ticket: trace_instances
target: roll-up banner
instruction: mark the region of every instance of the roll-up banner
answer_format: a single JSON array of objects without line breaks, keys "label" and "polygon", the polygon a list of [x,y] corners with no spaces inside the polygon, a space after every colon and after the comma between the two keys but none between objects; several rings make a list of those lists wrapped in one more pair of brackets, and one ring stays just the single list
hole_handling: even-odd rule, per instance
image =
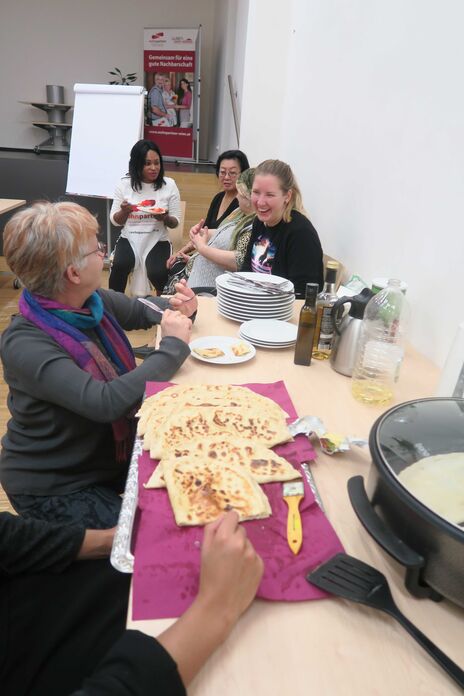
[{"label": "roll-up banner", "polygon": [[147,90],[144,134],[145,138],[157,142],[164,157],[193,160],[198,152],[199,126],[199,92],[200,76],[199,72],[200,40],[200,29],[178,29],[144,28],[144,59],[145,85]]}]

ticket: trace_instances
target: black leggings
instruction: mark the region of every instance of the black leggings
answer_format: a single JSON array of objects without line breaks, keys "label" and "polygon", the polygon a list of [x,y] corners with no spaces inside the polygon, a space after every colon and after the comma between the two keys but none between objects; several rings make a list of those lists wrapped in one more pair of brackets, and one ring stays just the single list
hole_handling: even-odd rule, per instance
[{"label": "black leggings", "polygon": [[25,494],[8,495],[9,499],[16,512],[25,518],[33,518],[58,523],[64,526],[75,524],[79,524],[91,529],[100,529],[111,528],[117,524],[122,501],[120,494],[123,489],[122,481],[118,480],[107,484],[90,486],[74,493],[46,496],[37,496]]},{"label": "black leggings", "polygon": [[[109,288],[120,292],[124,292],[126,287],[128,277],[135,265],[135,256],[129,241],[126,238],[120,237],[116,244],[113,262],[109,279]],[[146,259],[146,264],[147,274],[150,281],[155,288],[158,295],[161,294],[167,280],[168,272],[166,265],[167,260],[171,254],[171,245],[169,241],[160,241],[151,249]]]}]

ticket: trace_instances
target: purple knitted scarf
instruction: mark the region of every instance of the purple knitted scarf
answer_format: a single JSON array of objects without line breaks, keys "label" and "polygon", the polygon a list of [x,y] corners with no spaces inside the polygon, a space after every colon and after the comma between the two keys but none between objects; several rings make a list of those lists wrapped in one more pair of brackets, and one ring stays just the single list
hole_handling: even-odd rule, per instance
[{"label": "purple knitted scarf", "polygon": [[[132,370],[136,366],[132,348],[123,330],[112,316],[104,310],[102,301],[97,292],[93,293],[82,309],[77,309],[24,290],[19,301],[19,309],[21,314],[51,337],[68,353],[78,366],[97,380],[109,382],[115,378]],[[112,427],[115,444],[116,461],[121,462],[126,461],[130,453],[133,441],[134,429],[133,421],[124,416],[112,423]],[[111,363],[96,344],[77,327],[93,329],[110,357]]]}]

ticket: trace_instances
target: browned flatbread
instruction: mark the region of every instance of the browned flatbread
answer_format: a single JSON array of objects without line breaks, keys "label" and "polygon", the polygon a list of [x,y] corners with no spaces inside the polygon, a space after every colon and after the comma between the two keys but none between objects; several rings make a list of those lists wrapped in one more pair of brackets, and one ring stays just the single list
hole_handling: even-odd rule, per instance
[{"label": "browned flatbread", "polygon": [[165,462],[164,473],[169,496],[176,522],[179,526],[192,525],[203,525],[216,519],[225,511],[232,509],[236,510],[240,520],[267,518],[271,513],[269,501],[260,487],[248,473],[232,465],[226,465],[222,467],[212,466],[206,462],[196,461],[175,461]]},{"label": "browned flatbread", "polygon": [[288,415],[273,400],[255,393],[248,388],[232,385],[203,385],[171,386],[145,400],[137,414],[139,421],[137,431],[139,436],[144,436],[144,449],[150,450],[152,440],[156,439],[161,425],[175,412],[180,414],[184,407],[193,407],[197,406],[203,408],[222,406],[242,408],[252,405],[268,414],[272,414],[276,418],[284,418]]},{"label": "browned flatbread", "polygon": [[202,409],[194,408],[185,408],[179,414],[176,410],[150,438],[150,457],[157,459],[169,456],[176,447],[181,447],[188,441],[227,433],[233,437],[257,442],[269,447],[288,441],[292,439],[286,423],[285,419],[252,406],[245,405],[240,408],[226,407],[214,407]]},{"label": "browned flatbread", "polygon": [[226,355],[220,348],[214,347],[207,347],[205,348],[193,348],[193,352],[197,354],[201,357],[208,359],[212,359]]},{"label": "browned flatbread", "polygon": [[[229,464],[242,468],[249,472],[258,483],[266,483],[274,481],[289,481],[297,478],[301,475],[291,464],[270,449],[258,443],[238,439],[225,435],[224,435],[187,442],[183,446],[177,447],[171,452],[169,461],[191,461],[196,460],[206,462],[216,466],[221,466]],[[158,488],[165,487],[163,472],[164,461],[162,459],[145,485],[146,488]]]},{"label": "browned flatbread", "polygon": [[238,357],[248,354],[251,351],[250,346],[243,342],[238,342],[240,343],[234,344],[230,347],[234,355]]}]

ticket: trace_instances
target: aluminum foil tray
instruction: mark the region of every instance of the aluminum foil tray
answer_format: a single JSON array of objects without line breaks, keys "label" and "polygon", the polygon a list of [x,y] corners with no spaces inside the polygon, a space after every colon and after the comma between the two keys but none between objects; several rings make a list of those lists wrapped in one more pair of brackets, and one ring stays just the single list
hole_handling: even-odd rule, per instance
[{"label": "aluminum foil tray", "polygon": [[122,505],[114,538],[110,559],[111,563],[116,570],[126,573],[132,573],[134,565],[134,557],[131,551],[132,532],[137,509],[138,497],[138,459],[142,452],[142,438],[136,437],[128,472]]},{"label": "aluminum foil tray", "polygon": [[[123,500],[114,539],[110,560],[113,567],[120,572],[132,573],[134,568],[134,557],[131,551],[132,534],[138,503],[138,459],[142,452],[143,441],[140,437],[136,437],[129,467]],[[303,463],[301,468],[320,508],[324,513],[324,508],[308,463]],[[302,423],[303,419],[299,419],[290,425],[293,434],[302,433],[309,434]]]}]

